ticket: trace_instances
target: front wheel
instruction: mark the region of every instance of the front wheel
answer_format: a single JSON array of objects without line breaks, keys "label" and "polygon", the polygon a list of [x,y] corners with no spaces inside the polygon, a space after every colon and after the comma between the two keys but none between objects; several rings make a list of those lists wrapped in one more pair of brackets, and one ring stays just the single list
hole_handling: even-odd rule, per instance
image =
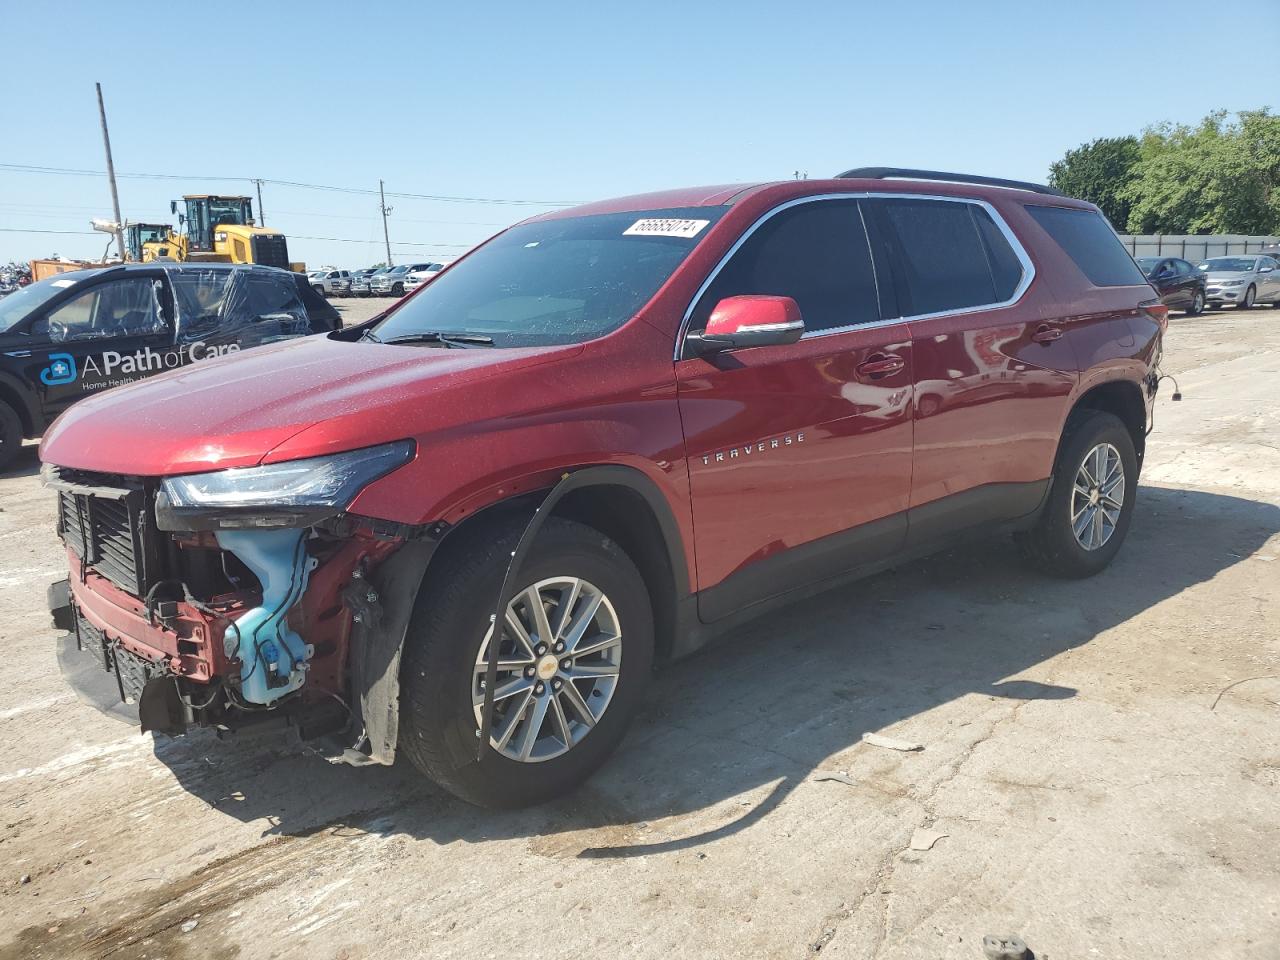
[{"label": "front wheel", "polygon": [[1254,305],[1256,294],[1256,289],[1251,284],[1246,291],[1244,298],[1238,304],[1237,309],[1251,309]]},{"label": "front wheel", "polygon": [[395,297],[401,297],[404,293],[404,286],[400,283],[395,283],[391,291],[391,295]]},{"label": "front wheel", "polygon": [[1085,410],[1073,415],[1068,422],[1053,475],[1048,501],[1035,527],[1017,537],[1025,557],[1047,574],[1068,578],[1090,577],[1105,568],[1118,552],[1128,530],[1135,499],[1138,471],[1133,439],[1127,427],[1115,416],[1106,412]]},{"label": "front wheel", "polygon": [[4,401],[0,401],[0,471],[7,469],[16,459],[21,451],[23,439],[23,432],[22,423],[16,411]]},{"label": "front wheel", "polygon": [[424,589],[411,624],[402,670],[400,748],[422,772],[459,798],[485,807],[518,807],[542,802],[569,791],[591,775],[616,748],[643,699],[653,660],[653,621],[647,590],[638,570],[616,543],[589,527],[553,516],[538,534],[497,638],[499,646],[491,735],[478,763],[476,759],[489,646],[495,639],[490,620],[507,561],[521,530],[517,524],[478,538],[462,555],[449,556],[442,574]]},{"label": "front wheel", "polygon": [[1203,292],[1197,290],[1193,297],[1192,303],[1186,311],[1186,316],[1197,316],[1203,312],[1205,305],[1205,297]]}]

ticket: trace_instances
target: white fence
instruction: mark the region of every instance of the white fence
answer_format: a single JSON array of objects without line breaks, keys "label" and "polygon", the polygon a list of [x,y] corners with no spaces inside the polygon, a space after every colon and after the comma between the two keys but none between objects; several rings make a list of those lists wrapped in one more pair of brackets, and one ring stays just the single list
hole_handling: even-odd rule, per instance
[{"label": "white fence", "polygon": [[1255,253],[1260,252],[1265,245],[1280,243],[1280,237],[1271,236],[1219,235],[1186,236],[1182,235],[1120,235],[1121,240],[1134,257],[1172,256],[1195,262],[1209,257]]}]

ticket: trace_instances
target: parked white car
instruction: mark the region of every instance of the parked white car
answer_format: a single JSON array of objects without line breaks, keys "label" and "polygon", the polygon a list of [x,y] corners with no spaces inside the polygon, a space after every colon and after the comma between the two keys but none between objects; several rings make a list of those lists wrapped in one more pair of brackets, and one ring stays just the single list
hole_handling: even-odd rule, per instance
[{"label": "parked white car", "polygon": [[345,296],[350,294],[351,276],[348,270],[327,269],[313,272],[309,277],[311,284],[317,291],[326,296]]},{"label": "parked white car", "polygon": [[1206,294],[1208,302],[1213,305],[1233,304],[1242,309],[1248,309],[1256,303],[1269,303],[1280,306],[1280,262],[1270,256],[1252,255],[1242,255],[1210,258],[1197,264],[1198,270],[1206,275]]},{"label": "parked white car", "polygon": [[420,269],[411,271],[405,276],[404,289],[407,294],[433,279],[443,269],[444,265],[440,263],[431,263]]}]

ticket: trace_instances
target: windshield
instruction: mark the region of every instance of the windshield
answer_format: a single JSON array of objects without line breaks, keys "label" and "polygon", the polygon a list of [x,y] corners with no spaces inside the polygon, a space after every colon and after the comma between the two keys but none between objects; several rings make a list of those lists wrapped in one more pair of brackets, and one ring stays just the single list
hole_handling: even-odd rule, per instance
[{"label": "windshield", "polygon": [[426,332],[482,334],[493,338],[496,346],[534,346],[582,342],[605,334],[627,321],[649,300],[706,233],[706,228],[724,214],[724,207],[694,207],[557,219],[518,225],[501,234],[440,275],[373,329],[380,340]]},{"label": "windshield", "polygon": [[0,299],[0,333],[7,332],[65,289],[86,278],[86,275],[77,272],[59,275],[26,286]]},{"label": "windshield", "polygon": [[1201,271],[1222,272],[1245,272],[1253,270],[1256,262],[1256,258],[1250,257],[1243,258],[1239,257],[1221,257],[1209,259],[1200,263],[1198,267]]},{"label": "windshield", "polygon": [[209,198],[209,207],[210,225],[215,226],[223,224],[240,224],[246,222],[250,217],[248,201],[244,198]]}]

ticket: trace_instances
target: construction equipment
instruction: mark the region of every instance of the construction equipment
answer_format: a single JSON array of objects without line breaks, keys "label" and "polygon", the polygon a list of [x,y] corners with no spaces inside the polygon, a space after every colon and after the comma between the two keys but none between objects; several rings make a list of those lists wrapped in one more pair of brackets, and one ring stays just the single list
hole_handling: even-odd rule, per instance
[{"label": "construction equipment", "polygon": [[[189,195],[183,197],[186,213],[178,215],[181,233],[169,235],[177,240],[173,253],[175,259],[185,261],[205,261],[260,264],[305,272],[305,264],[289,262],[286,237],[279,231],[255,225],[251,198],[246,196]],[[172,201],[171,211],[178,214],[178,201]]]},{"label": "construction equipment", "polygon": [[174,252],[180,240],[169,224],[126,222],[124,229],[126,259],[135,262],[148,262],[158,259],[179,259]]}]

